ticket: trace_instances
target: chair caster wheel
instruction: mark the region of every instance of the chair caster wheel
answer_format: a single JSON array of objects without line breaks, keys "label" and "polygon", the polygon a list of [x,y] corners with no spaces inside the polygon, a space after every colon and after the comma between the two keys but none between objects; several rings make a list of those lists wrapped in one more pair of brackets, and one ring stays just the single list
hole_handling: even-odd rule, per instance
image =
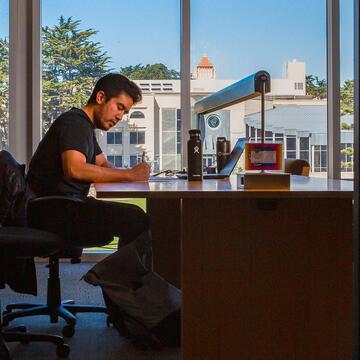
[{"label": "chair caster wheel", "polygon": [[57,356],[61,358],[67,358],[70,352],[70,347],[66,344],[61,345],[57,346],[56,351]]},{"label": "chair caster wheel", "polygon": [[63,336],[66,337],[72,337],[74,335],[75,331],[75,327],[72,325],[67,325],[63,327],[62,332]]}]

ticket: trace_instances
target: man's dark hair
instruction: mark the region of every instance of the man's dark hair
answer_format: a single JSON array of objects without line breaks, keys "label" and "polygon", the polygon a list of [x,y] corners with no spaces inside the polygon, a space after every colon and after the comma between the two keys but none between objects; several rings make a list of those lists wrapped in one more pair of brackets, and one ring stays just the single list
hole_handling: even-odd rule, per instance
[{"label": "man's dark hair", "polygon": [[122,92],[124,92],[131,97],[135,105],[142,100],[142,95],[141,90],[136,83],[130,80],[126,77],[120,74],[115,73],[111,73],[104,76],[97,81],[94,88],[92,93],[87,103],[88,105],[91,104],[96,103],[96,96],[99,91],[103,91],[105,95],[107,101],[114,97],[118,96]]}]

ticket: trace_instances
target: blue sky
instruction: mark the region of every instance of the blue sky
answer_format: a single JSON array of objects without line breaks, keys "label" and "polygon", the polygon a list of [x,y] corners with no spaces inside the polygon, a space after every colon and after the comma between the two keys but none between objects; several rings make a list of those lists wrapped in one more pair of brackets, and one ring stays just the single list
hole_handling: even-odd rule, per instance
[{"label": "blue sky", "polygon": [[[325,0],[192,0],[191,11],[191,61],[193,67],[205,53],[215,65],[219,79],[238,79],[260,69],[267,69],[274,78],[282,77],[284,64],[289,60],[295,59],[306,62],[307,73],[317,75],[321,78],[326,77],[326,37]],[[112,66],[117,70],[120,66],[161,62],[172,68],[179,69],[180,65],[180,7],[179,0],[134,0],[130,1],[112,0],[42,0],[42,24],[51,26],[56,23],[60,15],[81,20],[81,28],[92,28],[99,31],[94,40],[100,42],[113,60]],[[352,29],[352,0],[341,0],[341,80],[352,78],[353,74]],[[8,15],[7,0],[0,0],[0,13]],[[0,25],[0,36],[7,33],[8,23],[2,21]]]}]

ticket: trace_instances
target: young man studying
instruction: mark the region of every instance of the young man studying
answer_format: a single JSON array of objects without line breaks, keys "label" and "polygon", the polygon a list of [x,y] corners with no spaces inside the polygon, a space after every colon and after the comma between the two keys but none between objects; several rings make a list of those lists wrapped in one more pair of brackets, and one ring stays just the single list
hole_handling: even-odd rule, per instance
[{"label": "young man studying", "polygon": [[[73,203],[72,218],[63,224],[71,235],[71,241],[78,245],[77,241],[86,243],[86,247],[105,245],[111,241],[115,235],[121,238],[120,245],[126,245],[140,236],[147,249],[142,256],[147,255],[146,263],[150,266],[151,260],[151,241],[148,217],[139,207],[133,205],[99,200],[87,196],[91,183],[97,182],[148,181],[150,168],[147,163],[141,163],[129,169],[116,169],[106,158],[99,147],[95,134],[95,129],[107,131],[117,124],[130,111],[131,107],[142,99],[141,91],[136,84],[120,74],[108,74],[97,81],[93,91],[86,105],[81,108],[73,108],[59,116],[54,122],[40,143],[30,163],[27,179],[30,187],[36,196],[64,195],[81,198],[83,203]],[[51,211],[40,216],[48,217],[51,222]]]}]

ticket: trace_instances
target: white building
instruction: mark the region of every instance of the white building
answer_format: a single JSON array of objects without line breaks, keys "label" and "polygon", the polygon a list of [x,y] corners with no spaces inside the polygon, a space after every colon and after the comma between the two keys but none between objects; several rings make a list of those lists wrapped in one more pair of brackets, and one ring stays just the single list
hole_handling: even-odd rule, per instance
[{"label": "white building", "polygon": [[[130,115],[107,133],[102,131],[98,135],[100,145],[110,161],[120,167],[127,167],[132,166],[140,160],[142,153],[146,151],[147,159],[153,163],[154,170],[165,169],[181,169],[181,158],[180,80],[135,80],[143,92],[143,101],[132,108]],[[321,156],[324,136],[319,134],[327,131],[320,124],[326,124],[326,101],[315,100],[306,95],[306,74],[305,63],[294,60],[287,63],[283,79],[271,79],[271,92],[267,94],[266,109],[266,116],[270,118],[267,124],[267,140],[280,141],[284,143],[284,157],[301,157],[314,164],[313,171],[324,171],[324,161]],[[216,138],[224,135],[233,145],[239,136],[250,136],[253,141],[258,140],[260,103],[259,99],[253,99],[207,115],[205,119],[206,129],[204,147],[204,158],[207,165],[214,159]],[[217,91],[239,80],[216,80],[216,69],[205,55],[193,71],[193,78],[191,82],[191,103],[194,104],[199,99]],[[192,124],[196,127],[196,119],[193,115]],[[318,158],[321,165],[314,166]],[[314,152],[319,147],[319,156]],[[292,138],[296,138],[294,146]],[[319,144],[315,141],[317,137]]]}]

